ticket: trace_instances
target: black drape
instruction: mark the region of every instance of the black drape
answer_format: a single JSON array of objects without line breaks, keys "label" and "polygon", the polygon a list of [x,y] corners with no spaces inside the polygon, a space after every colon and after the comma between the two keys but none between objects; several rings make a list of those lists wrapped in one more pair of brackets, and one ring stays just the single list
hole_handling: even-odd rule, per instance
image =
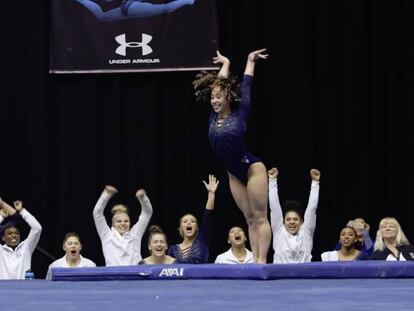
[{"label": "black drape", "polygon": [[[400,221],[407,236],[413,238],[414,232],[411,226],[413,159],[413,119],[414,29],[412,19],[414,3],[408,0],[334,1],[244,1],[217,1],[221,52],[232,60],[232,71],[240,76],[249,50],[267,47],[271,58],[257,64],[253,90],[253,108],[247,136],[250,149],[262,159],[267,167],[276,166],[280,169],[279,190],[281,199],[299,199],[306,205],[310,186],[309,169],[317,166],[322,172],[321,191],[313,258],[318,259],[320,252],[332,249],[338,239],[339,231],[348,219],[363,216],[370,225],[373,239],[381,217],[392,215]],[[231,225],[245,223],[230,194],[224,169],[214,156],[207,138],[208,104],[195,104],[191,83],[194,72],[88,75],[48,75],[48,4],[42,0],[23,0],[2,3],[1,33],[0,140],[1,144],[0,179],[0,194],[7,202],[20,198],[44,227],[39,245],[58,257],[62,256],[61,245],[64,233],[77,230],[83,240],[85,256],[103,265],[100,242],[93,224],[92,209],[105,184],[114,184],[121,192],[111,203],[122,202],[130,206],[133,221],[137,220],[138,203],[134,196],[136,189],[144,187],[154,206],[153,222],[167,230],[170,244],[178,241],[177,227],[180,216],[189,211],[201,218],[207,195],[201,181],[213,172],[221,181],[217,195],[211,259],[228,248],[226,234]],[[37,252],[32,262],[37,276],[43,276],[50,260]],[[143,241],[143,256],[147,252]]]}]

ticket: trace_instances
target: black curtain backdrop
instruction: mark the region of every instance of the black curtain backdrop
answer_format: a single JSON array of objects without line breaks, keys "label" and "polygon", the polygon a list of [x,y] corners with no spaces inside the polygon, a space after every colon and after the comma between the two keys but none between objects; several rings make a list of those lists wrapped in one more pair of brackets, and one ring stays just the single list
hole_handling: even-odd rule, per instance
[{"label": "black curtain backdrop", "polygon": [[[373,239],[381,217],[392,215],[400,221],[408,237],[414,239],[412,223],[413,153],[414,51],[413,0],[334,1],[330,0],[263,1],[241,1],[217,0],[221,52],[232,60],[232,72],[242,75],[248,51],[267,47],[271,58],[257,64],[253,90],[253,107],[247,137],[251,151],[261,157],[267,167],[277,166],[280,170],[279,191],[281,199],[299,199],[306,205],[310,186],[309,170],[314,166],[323,172],[313,255],[318,261],[321,252],[332,249],[337,242],[340,230],[351,217],[363,216],[370,225]],[[167,232],[170,244],[178,242],[178,219],[188,211],[201,218],[207,196],[201,180],[214,172],[221,182],[218,190],[210,260],[228,248],[226,233],[233,224],[246,225],[230,194],[225,171],[212,152],[207,136],[209,105],[195,103],[191,82],[195,72],[83,75],[48,75],[48,6],[45,0],[24,0],[2,2],[1,26],[0,117],[0,195],[7,201],[21,199],[44,227],[39,245],[57,257],[64,255],[61,246],[64,233],[76,230],[83,238],[84,255],[100,264],[104,263],[100,243],[92,218],[92,210],[105,184],[115,185],[121,191],[109,204],[122,202],[130,206],[133,222],[137,219],[139,205],[134,195],[137,188],[145,187],[155,209],[151,223],[161,225]],[[36,251],[32,265],[38,278],[44,276],[50,260]],[[144,237],[142,255],[147,254]],[[269,250],[269,261],[274,253]]]}]

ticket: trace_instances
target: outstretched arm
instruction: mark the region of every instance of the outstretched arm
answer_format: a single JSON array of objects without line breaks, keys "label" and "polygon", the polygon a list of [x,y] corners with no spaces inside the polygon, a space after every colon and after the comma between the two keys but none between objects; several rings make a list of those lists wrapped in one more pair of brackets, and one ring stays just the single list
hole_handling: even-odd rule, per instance
[{"label": "outstretched arm", "polygon": [[115,187],[108,185],[107,185],[102,193],[95,206],[93,212],[93,216],[95,224],[99,237],[100,237],[102,241],[105,237],[110,231],[110,229],[106,221],[104,214],[104,210],[107,204],[111,197],[113,197],[118,191]]},{"label": "outstretched arm", "polygon": [[268,58],[268,54],[264,54],[265,51],[266,53],[266,49],[262,49],[251,52],[248,56],[244,74],[246,74],[244,75],[254,76],[254,74],[255,64],[258,59],[266,59]]},{"label": "outstretched arm", "polygon": [[277,182],[278,172],[277,168],[273,168],[268,171],[269,187],[269,203],[270,211],[271,225],[274,235],[279,228],[283,225],[283,215],[279,199]]},{"label": "outstretched arm", "polygon": [[136,196],[140,203],[141,207],[141,213],[137,222],[132,228],[131,230],[131,234],[135,236],[137,239],[141,240],[144,234],[152,215],[153,211],[153,209],[150,201],[146,194],[145,190],[144,189],[140,189],[136,192]]},{"label": "outstretched arm", "polygon": [[212,218],[215,202],[215,193],[218,187],[219,182],[214,175],[210,174],[208,183],[204,180],[202,181],[208,192],[208,196],[207,201],[199,234],[199,239],[203,241],[209,246],[210,239],[212,222]]},{"label": "outstretched arm", "polygon": [[310,174],[312,181],[310,194],[307,207],[305,213],[304,218],[304,222],[303,226],[305,230],[307,230],[312,236],[316,227],[316,212],[318,204],[319,192],[319,184],[321,175],[319,170],[315,169],[311,169]]},{"label": "outstretched arm", "polygon": [[362,251],[364,251],[366,254],[371,255],[373,252],[374,247],[374,243],[371,238],[369,232],[369,226],[367,230],[366,228],[363,232],[363,242],[364,240]]},{"label": "outstretched arm", "polygon": [[263,53],[267,49],[262,49],[251,52],[248,56],[242,84],[241,87],[241,100],[239,108],[240,113],[242,117],[246,122],[249,117],[250,113],[251,97],[251,88],[252,78],[254,74],[255,63],[259,59],[267,59],[268,55]]},{"label": "outstretched arm", "polygon": [[23,203],[20,201],[14,201],[14,206],[16,210],[30,227],[31,228],[28,236],[25,241],[26,244],[29,249],[30,253],[33,253],[39,241],[42,229],[42,227],[40,224],[33,215],[30,214],[27,210],[23,208]]},{"label": "outstretched arm", "polygon": [[220,70],[217,77],[228,78],[229,75],[230,61],[228,58],[222,55],[221,55],[219,51],[216,51],[217,56],[213,58],[213,63],[216,64],[221,64],[221,66]]}]

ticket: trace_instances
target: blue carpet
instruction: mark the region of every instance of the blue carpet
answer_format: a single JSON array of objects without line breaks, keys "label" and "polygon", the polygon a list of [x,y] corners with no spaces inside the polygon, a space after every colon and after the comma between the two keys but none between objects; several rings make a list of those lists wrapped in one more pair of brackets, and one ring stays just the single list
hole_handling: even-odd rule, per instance
[{"label": "blue carpet", "polygon": [[67,311],[83,311],[96,310],[101,311],[164,310],[206,310],[210,311],[225,310],[325,310],[362,310],[367,311],[390,310],[412,310],[414,303],[414,279],[297,279],[295,280],[270,280],[266,281],[248,280],[219,280],[113,281],[54,282],[42,280],[14,281],[0,281],[1,310],[26,311],[46,311],[50,310]]}]

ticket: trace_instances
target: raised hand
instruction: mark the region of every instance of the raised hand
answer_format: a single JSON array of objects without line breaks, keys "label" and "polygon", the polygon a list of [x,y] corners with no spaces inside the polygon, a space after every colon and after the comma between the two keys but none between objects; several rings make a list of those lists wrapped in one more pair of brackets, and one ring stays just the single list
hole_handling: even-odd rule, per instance
[{"label": "raised hand", "polygon": [[14,206],[14,208],[15,208],[17,212],[19,212],[23,209],[23,205],[22,201],[17,200],[13,202]]},{"label": "raised hand", "polygon": [[213,57],[213,63],[216,64],[220,64],[229,63],[230,61],[229,59],[221,54],[220,53],[219,51],[216,51],[216,55],[217,56]]},{"label": "raised hand", "polygon": [[278,177],[278,173],[279,175],[278,169],[275,167],[271,168],[268,172],[268,178],[274,180],[272,179],[277,179]]},{"label": "raised hand", "polygon": [[136,196],[138,199],[143,199],[145,197],[146,193],[147,192],[143,189],[139,189],[138,191],[137,189]]},{"label": "raised hand", "polygon": [[115,187],[110,185],[106,185],[105,188],[105,190],[111,197],[118,193],[118,191]]},{"label": "raised hand", "polygon": [[218,187],[219,182],[214,175],[210,174],[209,176],[209,180],[208,184],[207,182],[203,180],[202,182],[203,182],[206,188],[209,193],[215,193]]},{"label": "raised hand", "polygon": [[228,78],[229,74],[230,64],[230,60],[226,57],[222,55],[221,55],[219,51],[216,51],[217,56],[213,58],[213,63],[216,64],[221,64],[221,66],[220,70],[217,77]]},{"label": "raised hand", "polygon": [[15,214],[16,212],[16,210],[4,201],[1,198],[0,200],[0,210],[2,211],[2,215],[4,217],[3,215],[6,215],[6,217],[11,216]]},{"label": "raised hand", "polygon": [[264,54],[264,52],[267,50],[265,49],[262,49],[251,52],[248,56],[244,74],[246,75],[253,76],[254,76],[254,73],[256,60],[261,59],[266,59],[268,58],[268,54]]},{"label": "raised hand", "polygon": [[265,48],[263,49],[257,50],[250,53],[249,53],[248,57],[248,61],[250,61],[254,62],[259,59],[267,59],[269,55],[268,54],[264,54],[264,51],[265,53],[267,49]]},{"label": "raised hand", "polygon": [[311,169],[310,171],[310,175],[312,179],[312,180],[316,181],[320,181],[321,174],[319,170],[315,169]]}]

